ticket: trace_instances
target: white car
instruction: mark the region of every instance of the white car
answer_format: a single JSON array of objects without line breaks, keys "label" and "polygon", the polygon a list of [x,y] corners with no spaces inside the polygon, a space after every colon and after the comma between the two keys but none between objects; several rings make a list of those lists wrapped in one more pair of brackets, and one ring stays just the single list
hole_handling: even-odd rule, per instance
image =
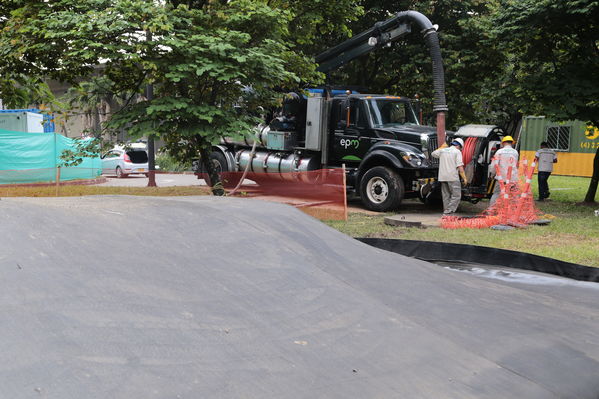
[{"label": "white car", "polygon": [[103,174],[111,175],[115,175],[119,178],[124,178],[131,174],[143,174],[148,176],[149,167],[148,164],[148,154],[145,145],[143,147],[138,144],[134,144],[124,147],[116,147],[106,153],[101,157]]}]

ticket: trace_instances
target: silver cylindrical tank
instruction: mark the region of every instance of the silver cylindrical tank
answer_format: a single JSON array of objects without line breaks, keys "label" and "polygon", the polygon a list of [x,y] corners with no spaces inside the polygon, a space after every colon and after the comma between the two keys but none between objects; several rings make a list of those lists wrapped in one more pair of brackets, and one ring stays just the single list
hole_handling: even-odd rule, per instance
[{"label": "silver cylindrical tank", "polygon": [[[307,155],[303,155],[296,153],[289,153],[266,151],[256,151],[250,165],[249,171],[255,173],[262,173],[275,174],[282,180],[299,181],[309,182],[309,177],[305,174],[298,174],[293,172],[306,172],[318,169],[320,165],[318,156]],[[244,171],[249,161],[251,150],[245,149],[237,152],[236,157],[237,164],[240,171]]]}]

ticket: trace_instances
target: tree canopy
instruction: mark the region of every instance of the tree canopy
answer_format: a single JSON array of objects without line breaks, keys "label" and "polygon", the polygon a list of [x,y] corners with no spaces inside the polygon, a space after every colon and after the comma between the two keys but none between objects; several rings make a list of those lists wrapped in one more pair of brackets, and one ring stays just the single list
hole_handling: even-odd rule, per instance
[{"label": "tree canopy", "polygon": [[[577,119],[593,123],[594,127],[599,127],[599,2],[591,0],[532,0],[510,1],[505,0],[493,19],[494,33],[503,52],[510,55],[512,72],[511,84],[517,97],[522,100],[521,105],[524,112],[545,115],[559,121]],[[594,202],[599,181],[599,147],[594,158],[594,171],[584,202]]]},{"label": "tree canopy", "polygon": [[[208,128],[214,137],[230,127],[237,131],[244,118],[223,116],[223,103],[233,104],[244,94],[243,89],[252,86],[254,106],[273,94],[266,88],[281,88],[320,81],[310,57],[344,39],[352,32],[357,33],[401,10],[414,9],[423,13],[438,25],[446,68],[448,97],[451,105],[450,125],[454,127],[471,122],[487,122],[507,125],[523,113],[541,113],[560,120],[575,118],[591,121],[597,118],[597,68],[599,62],[597,40],[599,6],[592,0],[490,0],[399,1],[377,0],[292,1],[268,0],[203,1],[197,0],[94,0],[86,3],[73,0],[10,0],[0,4],[0,67],[3,71],[0,92],[7,101],[44,97],[45,90],[30,90],[40,85],[26,85],[41,77],[76,83],[89,79],[100,64],[112,91],[119,93],[140,93],[147,82],[156,84],[156,99],[152,105],[135,103],[113,120],[112,125],[127,124],[134,134],[157,128],[151,119],[160,120],[160,131],[185,130],[182,119]],[[335,82],[365,86],[374,91],[412,95],[419,93],[425,100],[433,97],[428,55],[418,35],[411,35],[396,45],[398,51],[377,51],[350,64],[333,76]],[[147,40],[145,31],[152,32],[152,40]],[[144,111],[144,123],[136,125]],[[201,136],[208,134],[203,127]]]},{"label": "tree canopy", "polygon": [[[358,2],[365,10],[364,16],[349,25],[354,33],[367,29],[376,22],[387,19],[392,13],[406,9],[413,9],[421,12],[439,26],[440,43],[446,70],[447,97],[450,109],[448,126],[455,128],[466,123],[489,123],[498,124],[513,132],[522,114],[542,114],[557,120],[579,119],[597,124],[599,89],[599,54],[598,39],[599,3],[591,0],[519,0],[472,0],[416,1],[362,0]],[[419,35],[412,34],[395,44],[393,49],[374,52],[346,66],[332,77],[334,81],[354,84],[367,87],[371,90],[411,96],[417,93],[426,101],[432,98],[432,79],[428,54]],[[328,41],[340,42],[343,37],[332,37]]]},{"label": "tree canopy", "polygon": [[547,115],[558,120],[578,119],[592,122],[599,127],[599,2],[588,0],[523,0],[521,1],[504,1],[493,19],[494,33],[498,39],[501,50],[511,55],[514,71],[512,84],[518,87],[518,95],[528,100],[527,112]]},{"label": "tree canopy", "polygon": [[[2,8],[0,43],[0,68],[4,73],[1,96],[15,97],[6,88],[16,76],[42,77],[70,83],[80,88],[81,94],[90,97],[89,89],[130,95],[123,108],[109,117],[107,127],[113,129],[126,128],[130,136],[137,137],[153,134],[163,137],[176,155],[187,157],[195,156],[198,151],[206,151],[223,136],[248,132],[256,125],[261,109],[277,101],[277,90],[299,87],[301,83],[317,83],[322,79],[310,57],[303,53],[299,45],[310,45],[317,35],[335,29],[346,30],[345,23],[359,15],[360,7],[348,7],[350,0],[288,2],[245,0],[217,1],[100,0],[84,2],[76,0],[50,0],[43,2],[28,0],[15,0]],[[142,98],[143,89],[149,84],[154,85],[154,99]],[[97,74],[102,74],[102,86],[85,84]]]},{"label": "tree canopy", "polygon": [[[389,18],[392,13],[407,9],[411,9],[421,12],[439,27],[440,44],[445,66],[447,98],[450,109],[448,127],[456,127],[466,123],[493,123],[507,125],[514,117],[515,110],[501,103],[493,102],[488,93],[502,90],[504,69],[507,64],[506,54],[492,44],[493,38],[489,28],[491,16],[497,11],[497,1],[466,0],[462,1],[415,1],[363,0],[359,2],[365,10],[364,16],[349,25],[354,33],[370,28],[377,22]],[[430,57],[421,36],[415,31],[389,48],[376,51],[349,64],[332,76],[333,82],[346,82],[369,88],[372,92],[383,92],[411,96],[419,94],[425,104],[432,104],[433,90]],[[331,41],[340,42],[344,37],[333,37]]]}]

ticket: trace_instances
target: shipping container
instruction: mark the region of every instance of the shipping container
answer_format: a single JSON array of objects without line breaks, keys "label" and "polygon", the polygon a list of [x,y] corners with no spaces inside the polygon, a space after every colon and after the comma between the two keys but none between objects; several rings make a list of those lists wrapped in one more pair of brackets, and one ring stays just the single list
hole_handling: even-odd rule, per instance
[{"label": "shipping container", "polygon": [[38,113],[28,112],[11,112],[9,113],[0,113],[0,129],[12,131],[31,133],[44,133],[43,124],[43,115]]},{"label": "shipping container", "polygon": [[[0,118],[5,114],[13,114],[26,112],[38,114],[42,115],[43,119],[43,132],[48,133],[55,132],[55,128],[54,117],[53,115],[42,111],[36,108],[29,109],[12,109],[0,110]],[[9,129],[5,127],[0,127],[0,128],[5,129]],[[24,131],[22,130],[15,130],[18,131]],[[33,132],[39,132],[38,130]]]},{"label": "shipping container", "polygon": [[558,161],[554,166],[553,174],[560,175],[590,177],[593,171],[593,159],[599,145],[599,129],[581,121],[554,122],[542,116],[524,116],[521,133],[518,139],[521,158],[532,160],[536,151],[540,148],[540,143],[546,141],[551,149],[557,153]]}]

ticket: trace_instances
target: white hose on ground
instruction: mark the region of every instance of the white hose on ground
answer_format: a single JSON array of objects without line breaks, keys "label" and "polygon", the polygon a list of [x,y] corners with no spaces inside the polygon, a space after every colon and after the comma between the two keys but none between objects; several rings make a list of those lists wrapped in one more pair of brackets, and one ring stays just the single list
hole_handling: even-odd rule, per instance
[{"label": "white hose on ground", "polygon": [[235,188],[228,193],[229,196],[235,195],[243,183],[249,171],[250,166],[253,160],[258,141],[262,135],[262,133],[267,126],[268,128],[268,125],[266,125],[261,129],[259,134],[255,136],[252,148],[250,154],[248,162],[242,175],[241,178],[237,184]]}]

